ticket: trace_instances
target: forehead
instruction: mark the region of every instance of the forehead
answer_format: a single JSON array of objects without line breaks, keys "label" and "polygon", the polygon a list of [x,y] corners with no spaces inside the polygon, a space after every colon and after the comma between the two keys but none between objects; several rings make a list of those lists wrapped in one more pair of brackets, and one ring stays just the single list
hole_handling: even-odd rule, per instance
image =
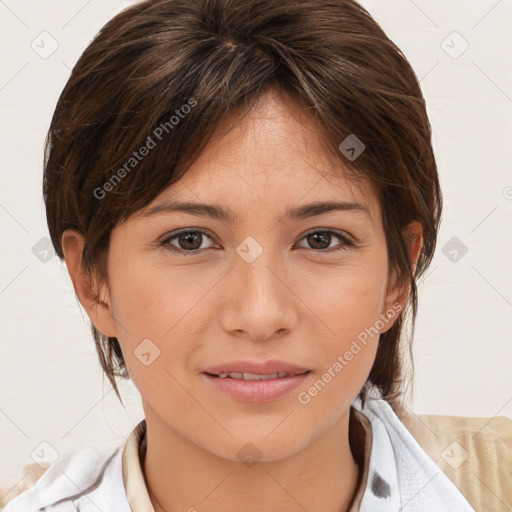
[{"label": "forehead", "polygon": [[259,205],[279,209],[281,204],[291,206],[299,202],[338,200],[363,202],[368,205],[372,219],[380,219],[380,207],[376,185],[368,178],[362,176],[356,180],[343,161],[344,157],[335,155],[327,150],[323,129],[290,97],[284,96],[272,90],[258,98],[249,111],[232,117],[220,124],[204,150],[189,166],[182,178],[160,194],[153,203],[170,197],[189,200],[214,200],[223,202]]}]

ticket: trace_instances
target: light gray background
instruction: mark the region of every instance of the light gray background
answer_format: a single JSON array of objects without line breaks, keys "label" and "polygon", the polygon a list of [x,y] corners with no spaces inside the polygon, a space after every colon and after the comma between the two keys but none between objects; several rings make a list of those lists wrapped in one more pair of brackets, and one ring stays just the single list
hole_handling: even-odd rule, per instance
[{"label": "light gray background", "polygon": [[[511,0],[390,0],[361,1],[412,63],[423,88],[434,133],[434,144],[445,202],[438,247],[427,279],[420,287],[419,312],[414,343],[415,373],[414,394],[407,399],[417,413],[481,416],[512,415],[512,266],[511,262],[512,202],[512,69]],[[123,409],[107,381],[102,376],[85,312],[78,305],[65,265],[49,253],[49,260],[44,263],[44,238],[48,236],[42,197],[42,146],[55,104],[76,60],[100,27],[130,2],[115,0],[55,0],[51,1],[5,0],[0,1],[0,174],[0,228],[1,232],[0,275],[1,352],[0,363],[0,483],[15,484],[20,478],[22,465],[31,462],[31,453],[43,442],[49,442],[58,452],[101,440],[123,440],[143,416],[139,393],[130,382],[119,384],[127,410]],[[465,255],[454,245],[454,236],[468,249]]]}]

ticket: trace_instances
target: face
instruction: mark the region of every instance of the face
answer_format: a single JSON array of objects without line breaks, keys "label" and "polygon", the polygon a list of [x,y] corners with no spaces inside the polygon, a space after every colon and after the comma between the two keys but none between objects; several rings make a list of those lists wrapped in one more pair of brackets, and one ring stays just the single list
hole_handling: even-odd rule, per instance
[{"label": "face", "polygon": [[[269,94],[240,122],[211,142],[182,178],[160,194],[149,206],[112,231],[108,264],[111,324],[96,325],[101,331],[118,338],[132,379],[142,397],[147,421],[159,421],[185,439],[222,458],[236,461],[239,448],[250,441],[263,453],[263,460],[275,460],[300,451],[330,430],[346,415],[370,372],[378,345],[378,333],[388,330],[394,321],[381,321],[397,298],[388,292],[388,261],[378,194],[369,183],[357,185],[347,178],[342,161],[332,161],[320,148],[315,132],[298,122],[294,107]],[[288,376],[257,383],[206,375],[207,369],[229,369],[232,362],[263,363],[275,361],[309,370],[300,377],[289,371]],[[149,215],[150,209],[167,201],[197,204],[195,209],[187,211],[161,208]],[[305,208],[313,203],[352,203],[352,207],[337,209]],[[204,213],[206,204],[231,213],[229,217]]]}]

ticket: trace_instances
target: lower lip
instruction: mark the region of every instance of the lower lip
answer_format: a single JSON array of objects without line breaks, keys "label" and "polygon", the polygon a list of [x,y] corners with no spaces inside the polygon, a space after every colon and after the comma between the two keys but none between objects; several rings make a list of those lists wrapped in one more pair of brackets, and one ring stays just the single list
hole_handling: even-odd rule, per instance
[{"label": "lower lip", "polygon": [[253,403],[264,403],[274,401],[285,396],[301,385],[308,376],[310,372],[305,372],[307,373],[281,378],[251,381],[247,380],[215,377],[206,373],[203,373],[207,380],[214,389],[221,391],[237,401]]}]

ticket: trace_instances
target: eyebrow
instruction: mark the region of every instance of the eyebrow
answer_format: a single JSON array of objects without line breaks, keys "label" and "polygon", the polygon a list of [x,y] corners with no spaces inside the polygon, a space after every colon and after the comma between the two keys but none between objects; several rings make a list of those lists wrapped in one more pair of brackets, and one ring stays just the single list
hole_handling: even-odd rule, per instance
[{"label": "eyebrow", "polygon": [[[227,222],[234,223],[239,220],[239,216],[231,209],[218,204],[210,204],[187,202],[181,202],[173,200],[166,200],[161,203],[141,212],[140,217],[148,217],[157,214],[175,212],[182,212],[197,216],[205,216],[222,220]],[[331,201],[323,202],[319,201],[308,204],[290,208],[280,220],[297,220],[311,217],[334,211],[360,212],[372,219],[368,206],[365,204],[355,202],[335,201]]]}]

